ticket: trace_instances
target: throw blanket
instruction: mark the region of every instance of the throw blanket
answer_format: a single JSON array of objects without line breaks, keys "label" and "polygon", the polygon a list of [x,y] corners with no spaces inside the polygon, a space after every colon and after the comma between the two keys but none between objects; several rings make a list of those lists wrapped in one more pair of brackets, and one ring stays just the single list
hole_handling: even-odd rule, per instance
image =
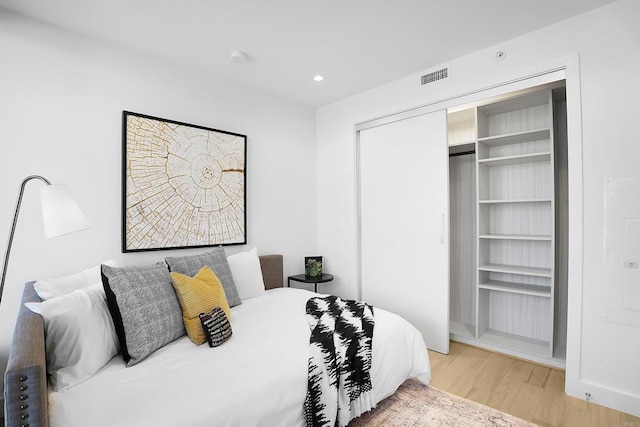
[{"label": "throw blanket", "polygon": [[306,312],[311,331],[310,344],[310,355],[308,365],[308,383],[304,409],[307,426],[346,426],[350,420],[373,408],[372,386],[369,372],[371,365],[371,348],[374,326],[373,307],[363,302],[344,300],[335,296],[309,298],[306,307]]}]

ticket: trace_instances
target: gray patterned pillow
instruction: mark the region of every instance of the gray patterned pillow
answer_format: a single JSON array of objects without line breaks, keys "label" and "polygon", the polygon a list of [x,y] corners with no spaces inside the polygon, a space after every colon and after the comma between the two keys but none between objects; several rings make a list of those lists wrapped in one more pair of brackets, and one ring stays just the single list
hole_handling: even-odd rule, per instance
[{"label": "gray patterned pillow", "polygon": [[209,266],[213,271],[220,281],[224,289],[227,301],[230,307],[238,306],[242,303],[240,299],[223,247],[216,247],[211,251],[191,256],[177,257],[166,257],[165,261],[170,271],[180,273],[192,277],[194,277],[203,266]]},{"label": "gray patterned pillow", "polygon": [[163,264],[150,265],[152,266],[119,268],[101,265],[103,286],[107,297],[107,304],[112,317],[124,360],[128,367],[133,366],[161,347],[185,334],[181,308],[170,279],[169,273]]}]

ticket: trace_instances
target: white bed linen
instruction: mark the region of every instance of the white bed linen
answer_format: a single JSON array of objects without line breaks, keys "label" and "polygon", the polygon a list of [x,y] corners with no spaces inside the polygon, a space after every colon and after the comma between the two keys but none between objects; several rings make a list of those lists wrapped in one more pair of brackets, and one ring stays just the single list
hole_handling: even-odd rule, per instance
[{"label": "white bed linen", "polygon": [[[303,405],[306,394],[309,329],[305,316],[306,301],[317,294],[300,289],[278,288],[244,301],[242,305],[232,308],[233,337],[220,347],[196,346],[185,336],[163,347],[135,366],[126,368],[119,354],[93,377],[66,392],[49,392],[50,427],[165,426],[177,427],[190,426],[304,426]],[[422,336],[414,327],[395,314],[374,307],[374,328],[371,376],[375,403],[392,394],[405,379],[416,376],[426,385],[431,377],[428,355]]]}]

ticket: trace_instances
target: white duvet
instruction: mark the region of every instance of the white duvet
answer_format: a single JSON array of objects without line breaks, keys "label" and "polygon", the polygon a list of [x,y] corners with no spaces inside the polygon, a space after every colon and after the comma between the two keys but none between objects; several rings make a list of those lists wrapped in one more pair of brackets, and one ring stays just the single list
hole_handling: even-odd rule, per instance
[{"label": "white duvet", "polygon": [[[220,426],[304,426],[303,405],[306,394],[309,328],[305,315],[305,302],[315,294],[301,289],[279,288],[267,292],[262,296],[244,300],[243,304],[232,309],[233,337],[220,347],[196,346],[185,336],[165,346],[137,365],[127,369],[119,354],[93,377],[67,391],[49,393],[50,427],[169,426],[173,427]],[[414,327],[397,315],[374,307],[374,328],[371,375],[375,403],[392,394],[405,379],[416,376],[426,385],[431,377],[428,355],[422,336]]]}]

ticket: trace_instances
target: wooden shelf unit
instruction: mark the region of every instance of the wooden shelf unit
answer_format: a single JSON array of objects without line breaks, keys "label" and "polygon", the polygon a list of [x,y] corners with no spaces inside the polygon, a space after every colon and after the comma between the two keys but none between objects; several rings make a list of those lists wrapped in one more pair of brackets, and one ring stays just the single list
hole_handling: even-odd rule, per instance
[{"label": "wooden shelf unit", "polygon": [[[474,306],[473,317],[452,312],[451,335],[465,342],[474,342],[492,348],[503,348],[531,354],[539,358],[552,359],[557,348],[564,348],[565,342],[557,342],[556,272],[556,211],[554,125],[554,99],[552,87],[539,90],[485,104],[479,103],[466,109],[458,109],[449,114],[449,141],[451,153],[459,152],[462,145],[469,146],[469,138],[475,137],[475,211],[476,215],[474,276],[473,283],[457,284],[466,290],[456,290],[456,298],[471,297]],[[455,268],[472,263],[455,261]]]}]

